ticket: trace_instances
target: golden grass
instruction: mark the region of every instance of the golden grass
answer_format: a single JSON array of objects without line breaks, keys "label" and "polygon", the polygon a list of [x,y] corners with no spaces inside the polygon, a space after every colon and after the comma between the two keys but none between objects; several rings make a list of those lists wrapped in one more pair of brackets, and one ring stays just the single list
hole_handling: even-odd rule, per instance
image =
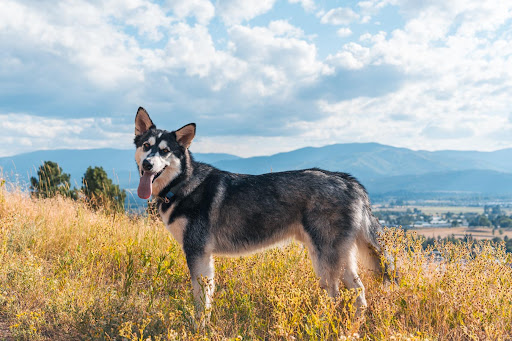
[{"label": "golden grass", "polygon": [[342,300],[333,303],[319,287],[306,252],[302,246],[293,243],[285,247],[242,258],[218,258],[216,265],[216,291],[211,320],[204,329],[195,329],[193,321],[193,306],[188,272],[181,249],[159,221],[152,218],[92,211],[82,203],[63,198],[33,199],[24,194],[0,187],[0,323],[9,327],[0,329],[0,338],[35,340],[101,339],[112,340],[209,340],[241,339],[282,340],[353,340],[357,339],[378,340],[503,340],[512,339],[512,283],[511,256],[505,253],[502,246],[486,243],[438,245],[447,262],[437,266],[428,261],[429,250],[421,250],[420,239],[397,230],[389,230],[384,237],[386,244],[396,257],[400,272],[399,283],[386,288],[380,281],[364,276],[369,306],[364,319],[355,320],[352,304],[356,293],[341,290]]}]

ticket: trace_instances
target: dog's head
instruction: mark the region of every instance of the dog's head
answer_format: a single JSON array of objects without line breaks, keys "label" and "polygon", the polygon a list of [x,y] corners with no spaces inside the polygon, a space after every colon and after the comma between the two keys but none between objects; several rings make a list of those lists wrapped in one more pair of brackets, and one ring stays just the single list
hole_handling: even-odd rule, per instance
[{"label": "dog's head", "polygon": [[196,127],[194,123],[189,124],[175,131],[169,131],[157,129],[145,109],[140,107],[137,112],[135,120],[135,137],[134,141],[136,148],[135,159],[139,170],[140,180],[137,193],[140,198],[147,199],[154,193],[158,194],[162,189],[178,176],[182,173],[187,151],[195,135]]}]

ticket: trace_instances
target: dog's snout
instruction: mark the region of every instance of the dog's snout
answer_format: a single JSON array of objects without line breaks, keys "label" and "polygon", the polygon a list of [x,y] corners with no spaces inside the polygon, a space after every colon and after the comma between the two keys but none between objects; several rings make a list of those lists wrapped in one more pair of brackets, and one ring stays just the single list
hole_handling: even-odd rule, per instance
[{"label": "dog's snout", "polygon": [[146,171],[151,171],[151,170],[153,167],[153,165],[146,159],[145,159],[142,164],[142,168]]}]

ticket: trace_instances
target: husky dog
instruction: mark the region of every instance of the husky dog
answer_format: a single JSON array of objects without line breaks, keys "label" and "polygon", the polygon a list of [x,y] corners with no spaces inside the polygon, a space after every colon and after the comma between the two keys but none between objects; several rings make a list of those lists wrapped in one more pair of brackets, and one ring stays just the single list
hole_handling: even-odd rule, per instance
[{"label": "husky dog", "polygon": [[196,131],[196,125],[191,123],[175,131],[158,130],[142,106],[136,114],[135,127],[136,162],[140,173],[138,196],[147,200],[152,195],[156,197],[159,212],[167,228],[181,245],[185,253],[191,277],[196,308],[210,310],[214,288],[214,255],[238,255],[257,251],[276,244],[292,237],[306,245],[321,286],[333,297],[338,296],[340,278],[346,287],[360,290],[356,303],[358,314],[367,305],[363,284],[358,275],[357,258],[363,255],[373,270],[381,272],[380,255],[385,252],[377,239],[382,227],[372,213],[366,189],[350,174],[314,169],[280,172],[258,175],[233,174],[194,160],[189,150]]}]

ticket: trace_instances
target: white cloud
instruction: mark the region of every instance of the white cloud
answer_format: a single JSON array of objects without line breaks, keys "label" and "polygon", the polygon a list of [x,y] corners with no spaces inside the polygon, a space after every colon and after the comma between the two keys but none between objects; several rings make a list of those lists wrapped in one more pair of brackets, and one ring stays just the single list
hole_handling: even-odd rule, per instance
[{"label": "white cloud", "polygon": [[323,14],[320,21],[324,24],[341,25],[348,25],[352,22],[358,19],[361,16],[352,10],[353,9],[340,7],[333,9],[329,10],[327,13]]},{"label": "white cloud", "polygon": [[344,38],[348,37],[353,34],[352,33],[351,29],[346,27],[339,28],[336,32],[338,36]]},{"label": "white cloud", "polygon": [[278,20],[274,21],[271,21],[268,26],[268,29],[273,32],[276,36],[288,37],[299,38],[303,38],[304,36],[304,31],[301,29],[290,24],[289,23],[288,21],[284,20]]},{"label": "white cloud", "polygon": [[[484,95],[470,83],[465,86],[448,79],[444,79],[434,83],[418,80],[397,91],[380,97],[362,97],[344,101],[334,102],[322,101],[318,103],[320,109],[328,114],[326,118],[318,122],[301,123],[300,127],[307,132],[307,137],[311,138],[325,134],[331,141],[348,142],[376,142],[409,148],[434,150],[445,149],[469,149],[492,150],[504,147],[503,141],[495,139],[495,135],[506,127],[512,130],[512,124],[508,119],[510,111],[506,104],[506,93],[492,95],[493,88],[488,88],[489,93]],[[396,113],[408,113],[407,119],[396,119]]]},{"label": "white cloud", "polygon": [[351,42],[344,45],[342,51],[338,52],[335,56],[330,55],[325,59],[329,64],[346,69],[355,70],[360,69],[367,65],[370,61],[370,49],[353,42]]},{"label": "white cloud", "polygon": [[246,0],[242,1],[232,0],[218,0],[216,6],[217,12],[225,23],[229,25],[239,24],[245,21],[248,21],[256,17],[269,11],[274,6],[275,0]]},{"label": "white cloud", "polygon": [[236,57],[247,62],[251,69],[251,79],[247,79],[244,85],[246,93],[257,93],[264,96],[272,95],[279,91],[282,95],[286,95],[288,90],[294,88],[298,82],[303,83],[314,81],[322,74],[329,72],[329,68],[318,59],[315,45],[299,38],[303,34],[290,24],[281,22],[271,22],[268,27],[251,27],[237,25],[228,30],[233,43],[233,52]]},{"label": "white cloud", "polygon": [[199,24],[203,25],[207,25],[214,16],[215,14],[215,9],[212,3],[208,0],[189,0],[185,1],[179,0],[168,0],[167,4],[172,10],[175,15],[178,19],[182,19],[187,17],[192,16],[196,18]]},{"label": "white cloud", "polygon": [[[0,3],[0,31],[5,33],[2,40],[11,44],[11,49],[16,48],[28,55],[46,54],[57,60],[61,60],[61,64],[71,64],[80,69],[85,70],[85,77],[96,85],[107,88],[115,87],[129,80],[143,80],[143,73],[137,60],[141,52],[133,38],[117,30],[102,19],[101,10],[86,3],[60,3],[45,12],[38,8],[7,0]],[[46,75],[51,80],[52,75]]]},{"label": "white cloud", "polygon": [[[158,5],[146,0],[132,0],[128,1],[118,0],[108,0],[101,3],[103,5],[98,7],[89,6],[90,11],[88,15],[92,18],[101,18],[105,19],[111,17],[125,24],[135,27],[138,31],[139,35],[154,41],[160,41],[165,35],[161,32],[168,28],[173,19],[166,15],[165,11]],[[75,10],[78,12],[72,16],[80,17],[81,3],[74,2],[69,4],[70,8],[65,11],[68,12]]]},{"label": "white cloud", "polygon": [[316,7],[315,2],[312,0],[288,0],[289,3],[300,3],[301,5],[304,9],[305,10],[309,12],[313,11]]},{"label": "white cloud", "polygon": [[172,35],[165,49],[166,54],[161,57],[163,58],[161,68],[172,67],[170,68],[184,69],[189,76],[196,76],[203,78],[210,76],[214,77],[213,82],[219,86],[227,81],[238,78],[246,67],[245,62],[237,59],[225,52],[216,50],[212,39],[206,26],[196,25],[192,27],[184,23],[179,23],[171,28]]},{"label": "white cloud", "polygon": [[78,149],[87,149],[107,147],[124,148],[131,148],[133,136],[133,127],[121,124],[108,117],[98,118],[65,119],[49,118],[20,113],[10,113],[8,114],[0,114],[0,129],[3,133],[0,137],[0,144],[10,146],[1,150],[0,157],[14,155],[19,153],[45,149],[59,149],[64,147]]}]

